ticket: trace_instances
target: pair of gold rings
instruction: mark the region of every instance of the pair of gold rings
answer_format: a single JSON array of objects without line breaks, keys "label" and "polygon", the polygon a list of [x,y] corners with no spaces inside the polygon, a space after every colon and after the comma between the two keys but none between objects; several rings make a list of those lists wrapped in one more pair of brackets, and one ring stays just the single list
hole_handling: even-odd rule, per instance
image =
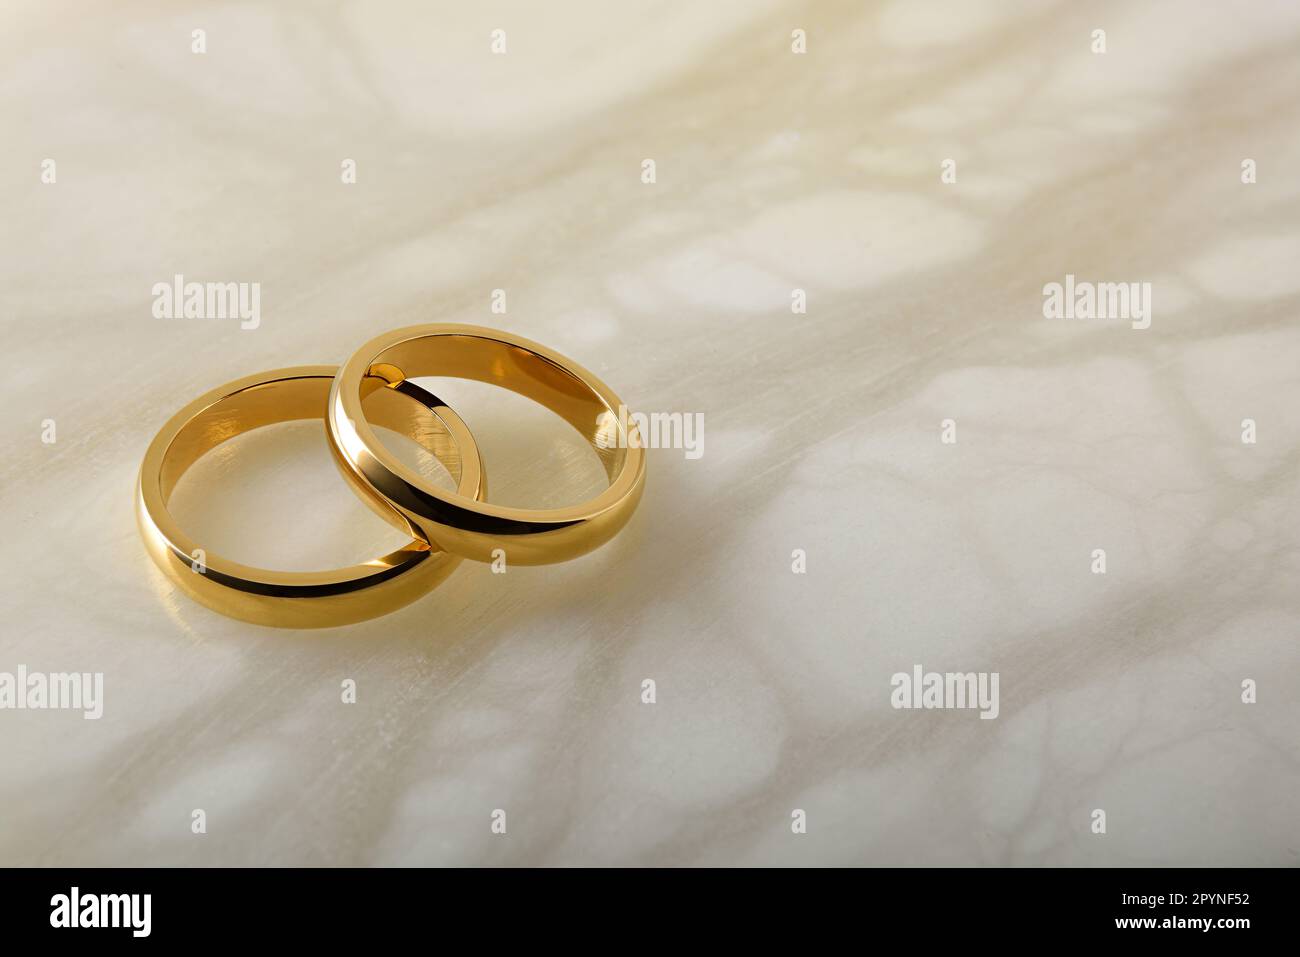
[{"label": "pair of gold rings", "polygon": [[[439,585],[465,558],[487,563],[501,554],[513,564],[546,564],[578,557],[606,543],[627,523],[642,496],[646,455],[616,396],[600,379],[578,364],[537,343],[509,333],[471,325],[433,324],[396,329],[368,341],[342,366],[301,366],[244,377],[205,393],[173,416],[155,437],[145,455],[137,483],[136,510],[141,533],[151,557],[171,581],[196,600],[225,615],[264,625],[303,628],[348,624],[383,615],[405,605]],[[181,530],[167,509],[178,480],[198,459],[228,439],[266,425],[312,417],[326,420],[329,447],[346,480],[372,509],[412,537],[410,545],[361,565],[323,572],[282,572],[249,567],[207,552]],[[479,450],[467,425],[448,405],[408,380],[429,376],[457,377],[495,384],[534,400],[560,415],[593,445],[609,477],[609,488],[586,504],[538,511],[486,503],[486,478]],[[440,488],[397,459],[375,435],[375,425],[408,435],[437,457],[456,482],[455,492]]]}]

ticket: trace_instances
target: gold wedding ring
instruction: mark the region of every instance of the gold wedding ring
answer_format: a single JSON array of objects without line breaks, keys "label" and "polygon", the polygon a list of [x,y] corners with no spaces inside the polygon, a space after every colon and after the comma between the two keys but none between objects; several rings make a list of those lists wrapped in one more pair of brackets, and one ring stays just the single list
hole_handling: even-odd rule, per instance
[{"label": "gold wedding ring", "polygon": [[[625,525],[638,504],[644,487],[645,453],[615,394],[590,371],[546,347],[516,335],[472,325],[434,324],[403,328],[380,335],[362,346],[341,368],[329,393],[328,438],[343,472],[378,512],[412,536],[453,554],[483,562],[492,561],[498,548],[512,564],[545,564],[577,557],[605,543]],[[516,508],[486,503],[461,490],[451,492],[438,488],[401,462],[378,440],[362,409],[362,385],[367,377],[380,376],[394,389],[417,377],[442,376],[471,379],[504,387],[550,408],[573,426],[596,449],[609,478],[610,486],[593,500],[577,506],[540,510]]]},{"label": "gold wedding ring", "polygon": [[[325,418],[328,393],[337,370],[335,366],[302,366],[245,377],[208,392],[171,417],[146,451],[137,484],[136,507],[138,523],[149,554],[171,581],[196,600],[228,616],[264,625],[308,628],[359,622],[400,608],[439,585],[462,560],[418,541],[362,565],[322,572],[280,572],[249,567],[207,552],[177,526],[166,506],[179,479],[194,462],[226,440],[263,426],[299,419]],[[458,494],[472,500],[486,493],[478,447],[461,417],[428,392],[409,383],[390,389],[384,380],[371,377],[362,382],[358,405],[377,424],[412,437],[436,456],[456,480]]]},{"label": "gold wedding ring", "polygon": [[[307,628],[354,623],[398,609],[439,585],[465,557],[488,563],[502,554],[513,564],[546,564],[580,556],[607,542],[627,523],[643,495],[646,453],[620,399],[584,367],[533,341],[505,332],[469,325],[435,324],[404,328],[375,337],[342,366],[302,366],[248,376],[212,390],[177,412],[158,433],[145,454],[136,486],[136,515],[148,553],[173,584],[201,603],[228,616],[264,625]],[[208,552],[180,529],[167,507],[179,478],[202,456],[233,437],[277,422],[322,418],[331,452],[348,483],[374,511],[413,537],[410,545],[364,564],[325,572],[279,572],[246,566]],[[463,419],[436,397],[409,380],[427,375],[464,378],[502,386],[546,406],[575,428],[594,447],[609,477],[609,488],[587,503],[541,511],[485,503],[486,481],[478,447]],[[409,436],[438,458],[457,482],[454,492],[439,488],[396,457],[376,436],[375,426]]]}]

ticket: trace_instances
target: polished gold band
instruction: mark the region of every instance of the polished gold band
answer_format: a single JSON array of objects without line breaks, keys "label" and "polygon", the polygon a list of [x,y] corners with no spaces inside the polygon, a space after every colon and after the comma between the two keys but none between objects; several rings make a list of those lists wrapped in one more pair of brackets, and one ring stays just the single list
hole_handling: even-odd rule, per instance
[{"label": "polished gold band", "polygon": [[[180,477],[201,456],[232,437],[277,422],[325,417],[329,391],[337,370],[335,366],[303,366],[247,376],[208,392],[174,415],[153,440],[146,453],[137,482],[136,509],[140,529],[150,555],[161,570],[192,598],[228,616],[263,625],[309,628],[352,623],[385,614],[411,602],[442,582],[460,562],[459,557],[417,542],[364,564],[325,572],[284,572],[256,569],[205,552],[177,526],[166,506]],[[486,494],[478,446],[460,417],[430,393],[409,383],[387,389],[385,380],[369,377],[357,382],[357,406],[376,424],[415,438],[439,459],[457,483],[457,495],[471,501]],[[387,517],[389,509],[376,509]]]},{"label": "polished gold band", "polygon": [[[511,564],[545,564],[577,557],[605,543],[623,527],[637,506],[644,487],[645,454],[634,434],[628,436],[619,398],[596,376],[573,361],[537,343],[506,332],[471,325],[433,324],[407,327],[380,335],[362,346],[340,370],[329,395],[328,430],[331,446],[345,475],[378,512],[412,536],[455,554],[480,561],[492,561],[495,549],[502,549]],[[377,438],[360,405],[362,385],[368,375],[383,377],[392,389],[423,376],[451,376],[499,385],[538,402],[559,414],[594,446],[610,478],[610,487],[591,501],[577,506],[544,510],[522,509],[485,503],[461,490],[451,492],[438,488],[399,461]]]}]

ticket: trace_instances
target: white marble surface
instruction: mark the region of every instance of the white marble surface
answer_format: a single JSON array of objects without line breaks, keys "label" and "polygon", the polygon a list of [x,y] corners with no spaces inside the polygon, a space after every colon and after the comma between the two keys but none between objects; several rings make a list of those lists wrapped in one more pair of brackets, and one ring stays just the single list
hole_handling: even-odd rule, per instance
[{"label": "white marble surface", "polygon": [[[0,191],[4,354],[0,670],[103,671],[105,714],[0,710],[0,864],[1300,864],[1300,588],[1300,373],[1300,10],[1294,3],[588,3],[555,4],[9,3],[0,8]],[[430,597],[383,620],[323,632],[278,632],[221,618],[167,587],[139,544],[131,510],[133,476],[149,439],[170,414],[203,390],[258,369],[341,360],[376,331],[423,320],[496,324],[542,341],[596,370],[637,409],[705,413],[705,456],[652,450],[645,502],[624,535],[575,563],[496,574],[469,564]],[[254,434],[204,461],[178,492],[177,509],[223,552],[291,569],[339,564],[398,541],[339,481],[311,425]],[[499,500],[538,505],[578,499],[600,475],[595,458],[542,412],[481,387],[451,395],[480,439]],[[1042,286],[1066,275],[1153,284],[1152,328],[1042,318]],[[152,318],[150,286],[173,276],[262,284],[261,326]],[[891,709],[889,676],[913,667],[1000,673],[1000,715]],[[808,314],[791,314],[791,289],[807,290]],[[1092,549],[1107,549],[1107,575],[1091,574]],[[507,290],[507,315],[488,311],[494,288]],[[1258,681],[1258,704],[1240,702],[1244,678]],[[791,53],[791,30],[807,30],[808,53]],[[357,184],[339,182],[343,159],[357,160]],[[359,683],[355,706],[339,701],[344,678]],[[642,679],[657,681],[657,704],[640,703]],[[1258,443],[1241,443],[1242,419],[1257,420]],[[206,810],[207,834],[191,834],[192,809]],[[191,30],[206,29],[207,53],[191,53]],[[957,183],[939,181],[943,159],[957,160]],[[1258,183],[1240,182],[1244,158],[1257,161]],[[1107,53],[1090,52],[1093,29],[1107,30]],[[807,834],[790,832],[794,808],[807,811]],[[494,28],[506,30],[507,54],[490,52]],[[1089,830],[1095,808],[1107,811],[1107,834]],[[507,810],[507,834],[490,833],[496,808]],[[959,441],[941,444],[940,421],[951,418]]]}]

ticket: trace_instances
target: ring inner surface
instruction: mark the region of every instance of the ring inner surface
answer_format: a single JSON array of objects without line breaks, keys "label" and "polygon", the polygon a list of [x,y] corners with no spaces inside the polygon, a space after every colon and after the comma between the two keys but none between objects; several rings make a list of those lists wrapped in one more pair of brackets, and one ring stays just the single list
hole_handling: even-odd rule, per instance
[{"label": "ring inner surface", "polygon": [[[579,378],[553,362],[522,347],[488,338],[469,335],[448,334],[411,339],[389,347],[371,360],[371,367],[384,364],[396,367],[406,379],[426,377],[444,377],[474,380],[502,387],[539,403],[559,415],[581,434],[597,454],[612,484],[622,469],[627,456],[625,435],[620,437],[619,410],[613,409]],[[381,424],[367,412],[367,419],[374,425]]]},{"label": "ring inner surface", "polygon": [[[181,428],[164,453],[159,485],[164,505],[169,501],[178,481],[197,460],[223,442],[262,427],[289,421],[324,418],[332,377],[312,376],[277,380],[253,386],[222,399],[204,409]],[[435,455],[458,485],[461,479],[460,449],[437,414],[416,397],[400,390],[384,388],[384,380],[368,376],[362,381],[361,394],[366,418],[374,425],[389,429],[412,439]]]}]

